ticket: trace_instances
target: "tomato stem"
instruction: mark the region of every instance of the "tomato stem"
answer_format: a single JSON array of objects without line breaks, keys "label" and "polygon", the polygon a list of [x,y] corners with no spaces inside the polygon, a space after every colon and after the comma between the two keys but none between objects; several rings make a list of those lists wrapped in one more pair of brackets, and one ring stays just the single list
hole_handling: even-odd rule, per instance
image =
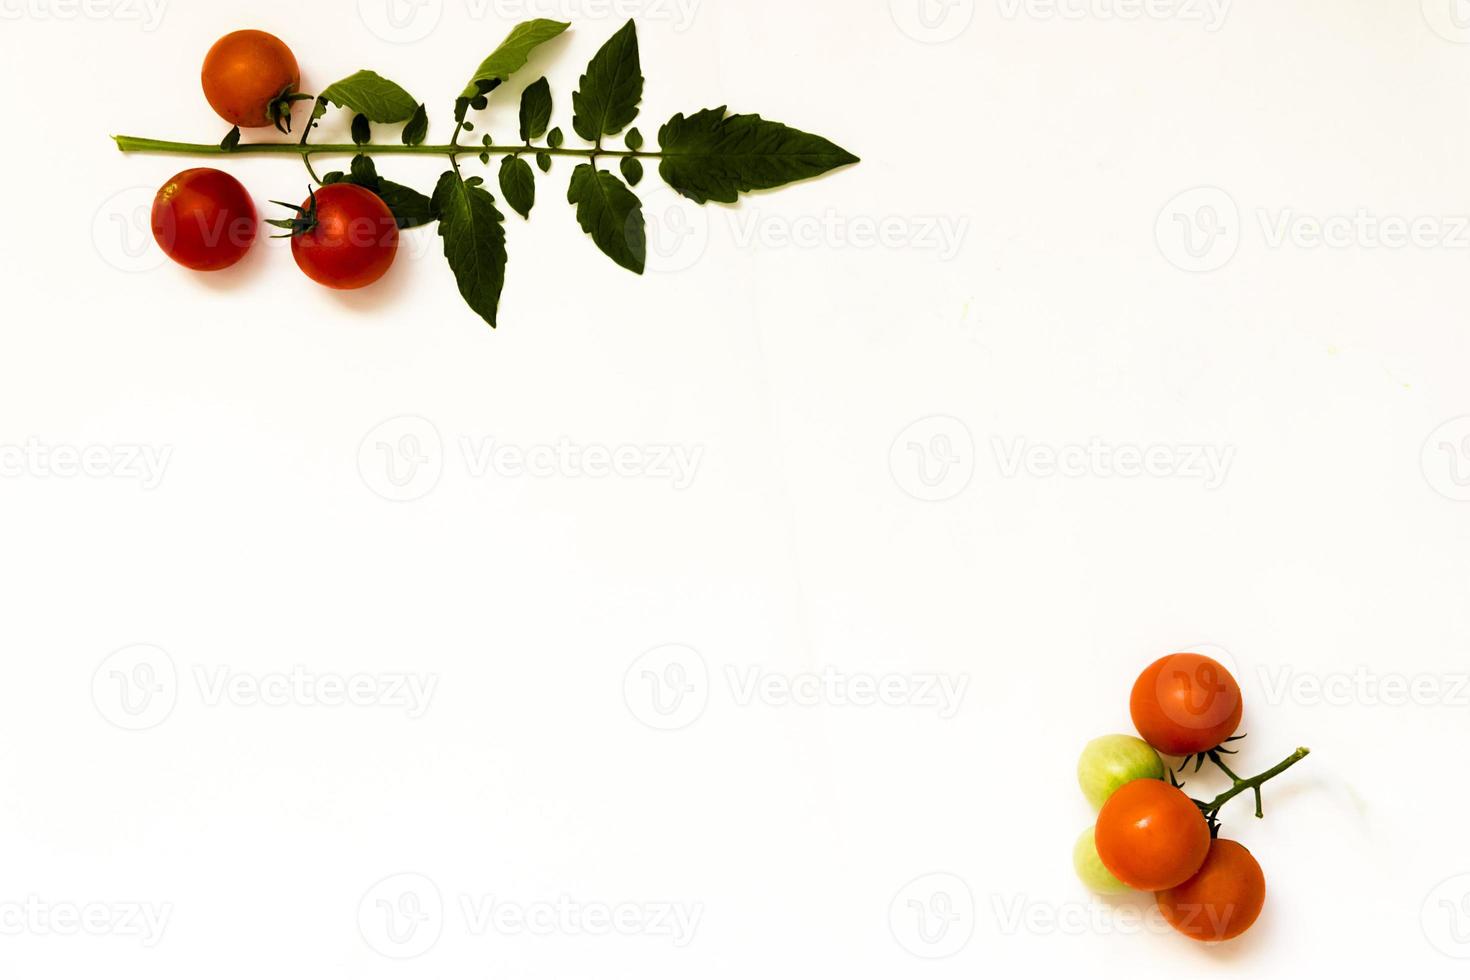
[{"label": "tomato stem", "polygon": [[[470,148],[454,144],[356,144],[346,143],[324,144],[305,144],[293,142],[272,142],[240,143],[228,151],[217,145],[169,141],[129,136],[114,136],[118,149],[125,153],[139,152],[217,156],[251,153],[356,155],[361,154],[404,154],[454,157],[469,152]],[[512,154],[529,150],[556,156],[574,156],[592,158],[601,156],[659,158],[664,154],[655,151],[511,145],[493,145],[473,151],[494,154]]]},{"label": "tomato stem", "polygon": [[1218,752],[1212,751],[1207,754],[1211,761],[1231,779],[1232,787],[1207,803],[1196,801],[1208,817],[1213,818],[1226,802],[1249,789],[1254,793],[1256,804],[1255,815],[1259,818],[1263,816],[1260,786],[1290,768],[1309,754],[1309,749],[1301,747],[1277,765],[1255,776],[1244,779],[1235,774],[1221,759]]}]

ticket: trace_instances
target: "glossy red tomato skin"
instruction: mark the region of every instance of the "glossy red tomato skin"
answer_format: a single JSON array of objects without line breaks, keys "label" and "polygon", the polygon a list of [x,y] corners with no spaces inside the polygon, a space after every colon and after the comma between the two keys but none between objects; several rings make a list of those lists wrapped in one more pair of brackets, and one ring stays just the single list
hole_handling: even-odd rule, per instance
[{"label": "glossy red tomato skin", "polygon": [[199,271],[216,271],[232,266],[244,256],[257,237],[258,225],[256,210],[248,192],[234,177],[222,171],[208,168],[195,168],[178,173],[162,186],[156,195],[151,214],[151,226],[155,240],[168,256],[185,267]]},{"label": "glossy red tomato skin", "polygon": [[1259,864],[1245,847],[1232,840],[1217,839],[1213,842],[1205,862],[1194,876],[1178,886],[1157,892],[1156,901],[1162,915],[1177,930],[1190,938],[1204,942],[1216,942],[1232,939],[1245,932],[1257,919],[1264,905],[1266,888],[1264,876]]},{"label": "glossy red tomato skin", "polygon": [[1095,828],[1095,842],[1099,858],[1107,869],[1124,884],[1142,891],[1159,891],[1177,886],[1192,877],[1199,869],[1209,852],[1211,840],[1207,822],[1197,806],[1181,790],[1159,780],[1139,779],[1125,784],[1112,794],[1099,812]]},{"label": "glossy red tomato skin", "polygon": [[1199,654],[1177,653],[1159,659],[1147,667],[1138,677],[1130,695],[1130,711],[1134,725],[1143,739],[1166,755],[1185,756],[1206,751],[1220,745],[1236,731],[1242,718],[1243,704],[1240,688],[1234,677],[1217,661]]},{"label": "glossy red tomato skin", "polygon": [[240,30],[220,38],[207,53],[201,72],[201,81],[205,96],[213,109],[229,123],[250,128],[272,125],[274,121],[270,116],[271,103],[285,93],[296,91],[300,85],[299,67],[293,53],[279,38],[259,30]]},{"label": "glossy red tomato skin", "polygon": [[[316,282],[334,289],[357,289],[375,282],[385,274],[394,261],[398,243],[398,228],[392,212],[379,197],[366,189],[352,184],[338,183],[319,188],[315,193],[316,226],[292,238],[293,255],[302,271]],[[302,204],[305,210],[313,205],[309,201]]]}]

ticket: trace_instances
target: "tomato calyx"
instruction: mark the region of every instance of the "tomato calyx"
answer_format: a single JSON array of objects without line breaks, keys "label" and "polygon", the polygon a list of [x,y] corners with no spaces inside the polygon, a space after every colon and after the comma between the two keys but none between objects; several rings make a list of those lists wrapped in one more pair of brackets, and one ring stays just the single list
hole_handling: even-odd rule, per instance
[{"label": "tomato calyx", "polygon": [[1214,754],[1236,754],[1235,749],[1225,748],[1228,744],[1245,738],[1247,734],[1243,733],[1226,738],[1221,744],[1207,750],[1183,757],[1179,766],[1176,771],[1183,773],[1193,760],[1195,774],[1200,771],[1205,761],[1209,760],[1219,763]]},{"label": "tomato calyx", "polygon": [[292,124],[291,118],[292,108],[295,102],[314,99],[311,95],[295,92],[288,86],[267,104],[267,115],[276,129],[283,134],[290,135]]},{"label": "tomato calyx", "polygon": [[286,234],[275,235],[271,238],[293,238],[308,234],[318,226],[318,207],[314,189],[309,187],[308,205],[305,207],[280,201],[271,201],[272,204],[288,208],[297,213],[294,218],[270,219],[265,222],[274,227],[286,229]]}]

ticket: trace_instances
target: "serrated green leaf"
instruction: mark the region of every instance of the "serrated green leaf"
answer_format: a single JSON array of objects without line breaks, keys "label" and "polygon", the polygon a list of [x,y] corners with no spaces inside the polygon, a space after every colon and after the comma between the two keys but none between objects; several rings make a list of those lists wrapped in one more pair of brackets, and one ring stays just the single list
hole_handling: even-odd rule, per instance
[{"label": "serrated green leaf", "polygon": [[538,167],[543,173],[547,173],[551,169],[552,161],[551,155],[545,151],[541,151],[536,154],[536,159]]},{"label": "serrated green leaf", "polygon": [[590,164],[581,164],[574,171],[567,199],[576,206],[576,217],[582,229],[590,235],[599,248],[619,265],[641,275],[646,262],[646,229],[640,201],[617,177]]},{"label": "serrated green leaf", "polygon": [[627,133],[625,140],[625,144],[630,150],[637,151],[641,149],[644,144],[643,136],[636,126]]},{"label": "serrated green leaf", "polygon": [[362,145],[371,142],[371,128],[368,118],[365,114],[359,113],[354,116],[351,125],[351,138],[355,144]]},{"label": "serrated green leaf", "polygon": [[460,293],[472,309],[494,328],[507,264],[503,215],[496,209],[493,196],[475,180],[462,180],[454,170],[442,174],[432,197],[433,210],[439,221],[439,234],[443,239],[445,256],[455,277]]},{"label": "serrated green leaf", "polygon": [[617,134],[636,118],[644,84],[640,63],[636,26],[631,18],[594,56],[572,97],[574,113],[573,130],[586,141],[598,141],[602,136]]},{"label": "serrated green leaf", "polygon": [[523,91],[520,108],[519,119],[520,127],[519,131],[521,140],[526,141],[539,138],[546,132],[553,110],[552,94],[547,80],[544,76]]},{"label": "serrated green leaf", "polygon": [[373,122],[387,124],[402,122],[411,119],[419,104],[401,87],[369,70],[362,70],[327,87],[319,96],[319,100],[325,100],[364,115]]},{"label": "serrated green leaf", "polygon": [[506,156],[502,161],[499,173],[499,184],[506,203],[524,219],[528,219],[535,202],[535,178],[530,166],[526,161],[517,156]]},{"label": "serrated green leaf", "polygon": [[562,130],[558,127],[551,130],[547,135],[547,144],[553,148],[560,148],[564,141],[564,136]]},{"label": "serrated green leaf", "polygon": [[663,155],[659,170],[663,179],[679,193],[702,204],[709,200],[733,204],[740,193],[771,188],[820,175],[838,167],[859,162],[859,158],[825,139],[752,115],[727,116],[725,107],[703,110],[690,116],[676,115],[660,129],[659,141]]},{"label": "serrated green leaf", "polygon": [[518,24],[492,53],[484,60],[460,95],[460,99],[468,101],[490,90],[496,84],[508,80],[514,72],[523,67],[536,47],[559,35],[569,27],[569,23],[546,19],[535,19]]},{"label": "serrated green leaf", "polygon": [[422,145],[427,135],[428,121],[425,104],[420,103],[402,133],[402,140],[405,145],[413,146]]},{"label": "serrated green leaf", "polygon": [[428,224],[435,220],[434,208],[429,197],[409,187],[384,179],[380,178],[375,192],[390,208],[400,229],[408,229]]},{"label": "serrated green leaf", "polygon": [[235,125],[219,144],[221,149],[227,152],[231,152],[238,146],[241,136],[241,132],[239,127]]},{"label": "serrated green leaf", "polygon": [[626,156],[621,159],[620,168],[624,178],[631,187],[636,187],[644,175],[644,169],[640,161],[636,157]]}]

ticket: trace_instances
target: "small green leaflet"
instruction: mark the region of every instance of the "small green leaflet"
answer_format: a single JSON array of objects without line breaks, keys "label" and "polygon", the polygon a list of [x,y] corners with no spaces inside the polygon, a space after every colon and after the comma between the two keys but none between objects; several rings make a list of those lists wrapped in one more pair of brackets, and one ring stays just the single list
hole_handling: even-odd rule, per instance
[{"label": "small green leaflet", "polygon": [[493,196],[482,187],[479,177],[462,180],[454,170],[442,174],[433,195],[433,209],[439,220],[438,234],[443,238],[445,255],[455,277],[460,293],[472,309],[494,327],[507,264],[503,215],[496,209]]},{"label": "small green leaflet", "polygon": [[625,143],[628,148],[636,152],[642,148],[643,144],[643,136],[636,126],[625,135]]},{"label": "small green leaflet", "polygon": [[498,47],[481,64],[461,94],[459,99],[470,100],[489,90],[492,82],[505,82],[516,71],[523,67],[535,48],[559,35],[572,25],[568,23],[545,19],[535,19],[518,24]]},{"label": "small green leaflet", "polygon": [[564,141],[564,136],[560,127],[554,127],[547,135],[547,145],[553,148],[560,148]]},{"label": "small green leaflet", "polygon": [[528,219],[535,202],[535,178],[529,164],[518,156],[506,156],[502,161],[499,173],[499,184],[506,203],[524,219]]},{"label": "small green leaflet", "polygon": [[659,170],[663,179],[679,193],[702,204],[710,200],[733,204],[741,193],[772,188],[822,174],[838,167],[858,162],[857,157],[825,139],[752,115],[727,116],[725,107],[703,110],[690,116],[675,115],[658,133],[663,155]]},{"label": "small green leaflet", "polygon": [[354,143],[360,146],[371,142],[371,128],[368,118],[365,114],[359,113],[354,116],[351,125],[351,136]]},{"label": "small green leaflet", "polygon": [[520,109],[519,121],[520,125],[519,132],[521,140],[526,141],[539,138],[546,132],[553,111],[553,101],[548,80],[544,76],[523,91]]},{"label": "small green leaflet", "polygon": [[620,170],[630,187],[636,187],[644,175],[644,169],[640,161],[636,157],[626,156],[620,160]]},{"label": "small green leaflet", "polygon": [[599,248],[619,265],[641,275],[644,270],[646,255],[646,229],[640,201],[617,177],[590,164],[581,164],[574,171],[568,194],[568,201],[576,205],[576,217],[582,229],[590,235]]},{"label": "small green leaflet", "polygon": [[549,172],[552,162],[550,154],[544,151],[541,151],[536,154],[537,165],[543,173]]},{"label": "small green leaflet", "polygon": [[220,148],[226,152],[231,152],[238,146],[241,136],[241,132],[239,127],[235,125],[220,143]]},{"label": "small green leaflet", "polygon": [[416,146],[423,143],[427,135],[428,120],[425,105],[420,103],[402,133],[402,140],[405,145]]},{"label": "small green leaflet", "polygon": [[324,184],[343,182],[352,183],[372,191],[380,197],[392,212],[400,229],[407,229],[427,224],[435,220],[431,199],[413,189],[379,177],[372,159],[360,153],[352,159],[350,175],[335,171],[327,174],[323,180]]},{"label": "small green leaflet", "polygon": [[327,87],[318,98],[361,113],[374,123],[388,124],[408,121],[415,113],[419,104],[403,88],[369,70],[362,70]]},{"label": "small green leaflet", "polygon": [[573,130],[587,141],[598,141],[602,136],[617,134],[636,118],[644,84],[640,63],[636,26],[631,18],[594,56],[573,95]]}]

